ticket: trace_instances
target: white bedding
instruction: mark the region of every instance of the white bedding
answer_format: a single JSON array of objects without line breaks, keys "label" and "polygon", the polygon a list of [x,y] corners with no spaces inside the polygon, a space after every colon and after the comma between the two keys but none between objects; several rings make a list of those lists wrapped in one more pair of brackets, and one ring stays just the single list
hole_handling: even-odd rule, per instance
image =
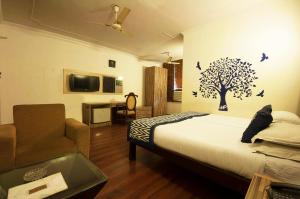
[{"label": "white bedding", "polygon": [[[300,163],[288,160],[283,160],[257,153],[253,153],[253,149],[251,149],[250,144],[243,143],[240,141],[242,134],[250,122],[250,119],[224,116],[212,114],[207,116],[197,117],[179,122],[175,123],[157,126],[154,132],[154,143],[161,147],[184,155],[196,160],[207,163],[216,167],[227,170],[250,179],[254,173],[265,173],[285,181],[290,179],[291,173],[295,173],[292,180],[293,183],[297,182],[300,183]],[[292,168],[290,172],[284,171],[288,168]]]}]

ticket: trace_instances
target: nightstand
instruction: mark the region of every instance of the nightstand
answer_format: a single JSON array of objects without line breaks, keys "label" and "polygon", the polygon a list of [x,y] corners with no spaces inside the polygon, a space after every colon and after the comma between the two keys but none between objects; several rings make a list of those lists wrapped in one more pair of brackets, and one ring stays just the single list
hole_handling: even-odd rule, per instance
[{"label": "nightstand", "polygon": [[152,116],[152,106],[138,106],[140,107],[136,107],[136,119],[145,118],[153,117]]},{"label": "nightstand", "polygon": [[268,194],[267,196],[266,188],[273,182],[279,182],[279,180],[277,180],[268,176],[261,174],[255,174],[252,179],[246,195],[245,198],[246,199],[268,199]]}]

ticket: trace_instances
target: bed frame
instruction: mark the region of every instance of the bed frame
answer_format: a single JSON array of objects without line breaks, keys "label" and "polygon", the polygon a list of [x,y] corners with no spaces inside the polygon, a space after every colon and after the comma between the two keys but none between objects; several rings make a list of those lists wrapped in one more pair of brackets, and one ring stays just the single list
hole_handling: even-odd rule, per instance
[{"label": "bed frame", "polygon": [[151,148],[141,145],[129,141],[129,158],[131,161],[136,160],[136,146],[139,146],[155,153],[162,156],[178,165],[183,167],[196,173],[201,176],[206,178],[216,183],[233,190],[241,193],[245,195],[250,184],[250,180],[238,175],[228,171],[220,169],[206,163],[194,160],[186,156],[184,156],[175,152],[170,151],[157,146]]}]

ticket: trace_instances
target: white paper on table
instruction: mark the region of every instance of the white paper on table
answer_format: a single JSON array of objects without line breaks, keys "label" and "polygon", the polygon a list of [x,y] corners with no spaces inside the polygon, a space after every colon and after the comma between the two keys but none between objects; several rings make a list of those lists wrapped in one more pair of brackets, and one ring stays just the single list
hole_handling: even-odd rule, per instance
[{"label": "white paper on table", "polygon": [[[28,183],[14,187],[13,187],[8,190],[8,199],[38,199],[47,197],[59,192],[67,189],[68,187],[61,173],[61,172],[54,174],[44,178]],[[47,188],[43,189],[31,194],[29,194],[29,190],[33,189],[46,184]]]}]

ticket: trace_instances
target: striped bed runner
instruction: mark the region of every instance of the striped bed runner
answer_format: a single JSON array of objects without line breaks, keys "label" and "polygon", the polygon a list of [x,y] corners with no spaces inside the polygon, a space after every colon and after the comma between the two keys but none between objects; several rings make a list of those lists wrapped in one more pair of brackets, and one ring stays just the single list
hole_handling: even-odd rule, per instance
[{"label": "striped bed runner", "polygon": [[198,117],[208,115],[207,113],[191,112],[185,112],[181,113],[161,116],[160,116],[149,118],[144,118],[135,120],[130,123],[128,127],[128,141],[148,147],[153,147],[154,145],[153,139],[154,133],[155,128],[160,125],[168,124],[178,122],[185,120],[190,119],[194,117]]}]

